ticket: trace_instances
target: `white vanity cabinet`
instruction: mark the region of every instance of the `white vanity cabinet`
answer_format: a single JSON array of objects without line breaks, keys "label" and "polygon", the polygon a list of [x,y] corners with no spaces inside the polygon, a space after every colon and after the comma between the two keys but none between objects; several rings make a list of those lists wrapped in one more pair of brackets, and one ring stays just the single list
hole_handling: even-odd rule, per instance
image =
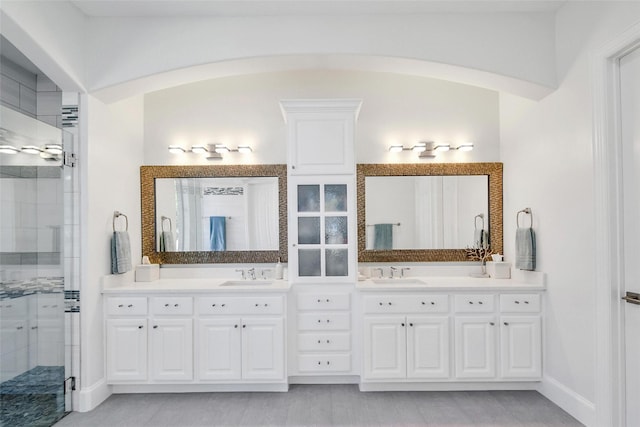
[{"label": "white vanity cabinet", "polygon": [[381,379],[441,379],[450,377],[449,354],[449,308],[447,295],[404,295],[383,294],[364,297],[364,379],[370,380]]},{"label": "white vanity cabinet", "polygon": [[135,386],[139,388],[122,388],[127,392],[146,391],[155,384],[170,384],[193,385],[193,391],[201,390],[204,385],[273,383],[286,384],[285,367],[285,295],[272,293],[264,295],[207,293],[188,295],[178,293],[162,295],[124,295],[110,294],[105,299],[106,312],[107,380],[109,384]]},{"label": "white vanity cabinet", "polygon": [[352,329],[353,325],[352,288],[339,285],[308,285],[301,286],[295,290],[295,303],[292,317],[297,320],[292,325],[290,345],[290,375],[308,377],[335,376],[344,376],[357,374],[357,367],[353,360],[354,348]]},{"label": "white vanity cabinet", "polygon": [[198,358],[198,380],[203,381],[285,381],[284,305],[284,296],[218,296],[199,298],[198,303],[197,338]]},{"label": "white vanity cabinet", "polygon": [[479,292],[475,293],[459,292],[440,293],[424,292],[370,293],[363,293],[362,300],[364,313],[363,332],[363,382],[484,382],[536,381],[541,379],[542,371],[541,301],[539,293]]}]

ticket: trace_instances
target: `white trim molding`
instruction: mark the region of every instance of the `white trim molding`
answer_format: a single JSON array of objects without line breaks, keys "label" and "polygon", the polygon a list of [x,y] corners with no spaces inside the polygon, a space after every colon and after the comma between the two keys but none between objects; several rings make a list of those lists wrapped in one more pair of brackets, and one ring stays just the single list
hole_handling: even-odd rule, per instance
[{"label": "white trim molding", "polygon": [[87,412],[93,410],[112,394],[112,388],[107,383],[105,378],[88,387],[82,387],[78,394],[78,406],[74,407],[74,411],[83,412]]},{"label": "white trim molding", "polygon": [[595,254],[596,280],[595,285],[597,326],[596,331],[596,413],[595,426],[625,426],[624,381],[624,327],[622,315],[621,298],[623,288],[622,277],[622,199],[620,123],[619,58],[640,46],[640,24],[636,24],[619,35],[592,54],[593,100],[593,140],[595,191],[595,239],[598,243]]},{"label": "white trim molding", "polygon": [[596,410],[595,404],[558,381],[554,378],[544,375],[542,382],[538,386],[537,391],[567,412],[580,422],[586,426],[595,426]]}]

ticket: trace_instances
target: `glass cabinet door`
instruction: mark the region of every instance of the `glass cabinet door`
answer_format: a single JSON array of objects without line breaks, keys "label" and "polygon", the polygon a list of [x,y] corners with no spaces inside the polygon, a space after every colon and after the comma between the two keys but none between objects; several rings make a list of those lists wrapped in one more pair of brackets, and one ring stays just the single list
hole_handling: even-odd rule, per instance
[{"label": "glass cabinet door", "polygon": [[296,186],[297,226],[296,246],[297,252],[297,270],[299,278],[348,278],[351,273],[349,248],[350,240],[351,227],[349,219],[349,185],[345,183],[330,183],[325,184],[300,184]]}]

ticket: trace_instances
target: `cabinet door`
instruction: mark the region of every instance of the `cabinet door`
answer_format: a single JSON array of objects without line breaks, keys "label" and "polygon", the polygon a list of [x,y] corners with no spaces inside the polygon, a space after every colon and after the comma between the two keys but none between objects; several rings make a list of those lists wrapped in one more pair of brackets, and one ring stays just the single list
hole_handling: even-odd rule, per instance
[{"label": "cabinet door", "polygon": [[505,378],[540,378],[541,374],[541,325],[540,316],[503,316],[500,318],[501,336],[500,340],[501,358],[501,376]]},{"label": "cabinet door", "polygon": [[297,281],[317,281],[320,277],[325,282],[336,282],[355,281],[356,265],[355,251],[356,243],[355,215],[354,176],[348,177],[325,177],[298,179],[296,184],[292,183],[289,197],[295,213],[290,222],[290,236],[295,236],[291,243],[291,255],[290,263],[292,278]]},{"label": "cabinet door", "polygon": [[237,380],[241,378],[241,318],[216,318],[214,319],[199,319],[198,324],[198,375],[200,380]]},{"label": "cabinet door", "polygon": [[119,381],[147,380],[147,319],[109,319],[107,322],[107,378],[108,382]]},{"label": "cabinet door", "polygon": [[458,316],[455,320],[455,350],[456,378],[494,378],[496,374],[496,319],[492,316]]},{"label": "cabinet door", "polygon": [[253,380],[284,380],[284,354],[285,348],[283,318],[243,318],[242,323],[242,378]]},{"label": "cabinet door", "polygon": [[383,317],[365,317],[364,322],[364,375],[366,379],[378,379],[401,378],[406,377],[406,320],[404,316],[387,316]]},{"label": "cabinet door", "polygon": [[407,332],[407,377],[412,378],[448,378],[450,374],[449,361],[449,318],[442,316],[415,316],[407,318],[408,325]]},{"label": "cabinet door", "polygon": [[151,352],[150,356],[151,372],[151,379],[163,381],[168,380],[191,380],[193,377],[193,350],[192,319],[151,319],[150,342]]}]

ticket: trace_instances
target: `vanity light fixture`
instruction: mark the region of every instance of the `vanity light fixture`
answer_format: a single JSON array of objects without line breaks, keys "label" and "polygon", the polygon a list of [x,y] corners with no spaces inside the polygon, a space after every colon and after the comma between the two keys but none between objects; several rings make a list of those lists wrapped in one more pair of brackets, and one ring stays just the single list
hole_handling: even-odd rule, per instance
[{"label": "vanity light fixture", "polygon": [[11,145],[0,145],[0,153],[5,154],[16,154],[21,151],[17,148]]},{"label": "vanity light fixture", "polygon": [[46,144],[44,148],[44,151],[51,154],[60,154],[64,151],[62,145],[58,144]]},{"label": "vanity light fixture", "polygon": [[441,152],[445,152],[450,150],[450,144],[446,143],[440,143],[436,145],[435,145],[433,149],[434,151]]},{"label": "vanity light fixture", "polygon": [[186,152],[187,151],[183,148],[179,146],[174,145],[170,145],[168,148],[169,152],[173,154],[182,154]]},{"label": "vanity light fixture", "polygon": [[251,147],[247,145],[243,146],[238,146],[238,152],[245,154],[251,153],[252,151]]},{"label": "vanity light fixture", "polygon": [[32,154],[39,154],[43,151],[38,147],[33,145],[27,145],[22,147],[21,151],[25,153]]},{"label": "vanity light fixture", "polygon": [[400,152],[404,150],[404,147],[401,145],[391,145],[389,148],[389,152]]},{"label": "vanity light fixture", "polygon": [[438,143],[431,141],[421,141],[410,147],[405,147],[402,145],[396,144],[389,147],[390,152],[412,151],[418,154],[419,159],[431,159],[435,158],[438,152],[444,152],[452,150],[465,151],[472,151],[475,145],[471,142],[462,143],[456,147],[452,147],[450,143]]},{"label": "vanity light fixture", "polygon": [[470,142],[468,143],[464,143],[455,148],[458,150],[461,151],[469,151],[473,150],[474,146],[474,144]]},{"label": "vanity light fixture", "polygon": [[195,145],[191,147],[191,152],[198,154],[204,154],[209,153],[209,150],[207,146],[201,145]]}]

